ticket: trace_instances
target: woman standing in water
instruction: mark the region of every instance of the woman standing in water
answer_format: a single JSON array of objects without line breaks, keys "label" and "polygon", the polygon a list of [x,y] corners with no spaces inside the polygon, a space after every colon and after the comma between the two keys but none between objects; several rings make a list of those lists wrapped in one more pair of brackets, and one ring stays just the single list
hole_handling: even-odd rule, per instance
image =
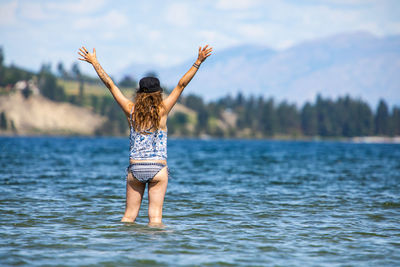
[{"label": "woman standing in water", "polygon": [[148,197],[149,201],[148,214],[150,226],[162,226],[162,212],[163,204],[168,182],[167,157],[167,116],[177,101],[184,89],[195,75],[199,67],[206,58],[211,55],[212,48],[207,45],[199,48],[197,60],[180,80],[169,96],[163,99],[159,79],[152,77],[146,77],[141,79],[133,102],[126,98],[103,69],[96,58],[96,52],[94,48],[92,54],[84,47],[80,48],[78,53],[82,58],[78,59],[91,63],[100,78],[109,90],[126,115],[130,128],[130,164],[127,169],[126,200],[126,207],[122,222],[134,222],[138,214],[146,185],[148,183]]}]

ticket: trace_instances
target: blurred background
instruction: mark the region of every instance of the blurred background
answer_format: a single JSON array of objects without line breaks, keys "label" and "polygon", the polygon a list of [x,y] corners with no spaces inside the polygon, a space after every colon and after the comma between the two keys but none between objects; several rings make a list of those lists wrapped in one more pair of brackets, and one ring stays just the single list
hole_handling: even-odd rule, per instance
[{"label": "blurred background", "polygon": [[271,138],[284,139],[351,138],[356,141],[395,140],[400,134],[400,2],[387,0],[271,1],[246,0],[190,1],[110,1],[104,0],[46,1],[0,0],[0,135],[103,135],[122,136],[127,134],[128,127],[124,116],[108,91],[102,84],[89,64],[77,60],[77,51],[83,44],[90,50],[95,46],[100,63],[128,97],[133,97],[138,80],[144,76],[157,76],[168,94],[196,59],[198,47],[208,44],[214,47],[214,53],[201,67],[197,75],[187,88],[168,121],[169,134],[176,137]]}]

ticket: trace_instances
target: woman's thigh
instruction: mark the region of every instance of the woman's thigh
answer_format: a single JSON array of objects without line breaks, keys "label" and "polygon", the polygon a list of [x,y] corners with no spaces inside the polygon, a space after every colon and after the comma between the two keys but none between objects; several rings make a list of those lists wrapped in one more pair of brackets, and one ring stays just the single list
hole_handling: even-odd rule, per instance
[{"label": "woman's thigh", "polygon": [[150,182],[148,187],[149,207],[149,216],[150,222],[161,222],[162,214],[162,209],[165,195],[168,183],[168,170],[165,166]]},{"label": "woman's thigh", "polygon": [[133,209],[138,211],[142,200],[145,188],[145,184],[142,183],[133,177],[132,173],[129,172],[127,176],[126,195],[126,201],[127,209]]}]

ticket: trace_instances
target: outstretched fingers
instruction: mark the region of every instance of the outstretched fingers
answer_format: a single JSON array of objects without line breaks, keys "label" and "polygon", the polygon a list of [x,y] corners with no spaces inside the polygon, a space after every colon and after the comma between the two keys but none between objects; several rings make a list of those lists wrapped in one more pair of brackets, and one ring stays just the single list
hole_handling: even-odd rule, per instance
[{"label": "outstretched fingers", "polygon": [[211,46],[209,49],[207,44],[203,49],[203,54],[205,58],[206,58],[211,55],[211,53],[213,49]]},{"label": "outstretched fingers", "polygon": [[210,48],[208,44],[203,47],[199,47],[199,55],[198,59],[202,62],[208,57],[210,56],[213,49],[211,46]]},{"label": "outstretched fingers", "polygon": [[79,48],[79,52],[77,53],[83,58],[77,58],[80,60],[87,61],[87,55],[86,57],[87,51],[83,46],[82,48]]},{"label": "outstretched fingers", "polygon": [[84,52],[80,49],[81,50],[77,53],[84,57],[86,57],[86,53]]},{"label": "outstretched fingers", "polygon": [[79,56],[83,57],[82,58],[78,58],[79,60],[84,61],[88,61],[87,58],[86,54],[80,51],[79,53],[78,51]]},{"label": "outstretched fingers", "polygon": [[78,56],[78,60],[85,61],[87,61],[87,59],[85,55],[84,55],[80,52],[77,53],[83,58],[79,58]]},{"label": "outstretched fingers", "polygon": [[79,49],[78,54],[83,58],[77,58],[80,60],[85,61],[89,63],[92,63],[96,58],[96,52],[95,48],[93,48],[93,52],[91,53],[86,49],[87,48],[83,46]]}]

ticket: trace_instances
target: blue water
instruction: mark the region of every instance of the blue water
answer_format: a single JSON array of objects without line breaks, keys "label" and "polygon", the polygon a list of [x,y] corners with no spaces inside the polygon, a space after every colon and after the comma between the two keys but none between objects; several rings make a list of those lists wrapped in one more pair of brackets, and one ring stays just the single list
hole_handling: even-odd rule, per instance
[{"label": "blue water", "polygon": [[312,266],[400,266],[400,145],[368,144],[357,144],[334,142],[300,142],[213,140],[170,140],[168,147],[171,174],[164,206],[164,229],[147,227],[147,195],[144,200],[140,214],[135,224],[120,223],[125,203],[125,169],[128,164],[128,139],[121,138],[0,138],[0,265],[53,266]]}]

